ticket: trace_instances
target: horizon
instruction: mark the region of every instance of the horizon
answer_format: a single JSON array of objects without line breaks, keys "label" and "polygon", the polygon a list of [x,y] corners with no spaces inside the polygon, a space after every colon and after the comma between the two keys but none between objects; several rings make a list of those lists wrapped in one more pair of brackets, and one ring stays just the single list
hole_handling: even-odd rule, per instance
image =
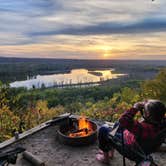
[{"label": "horizon", "polygon": [[96,60],[166,60],[166,50],[165,46],[166,38],[166,10],[165,12],[166,1],[162,0],[150,1],[152,0],[127,0],[123,1],[111,0],[113,1],[105,0],[102,1],[98,0],[83,0],[72,0],[68,1],[62,0],[39,0],[35,1],[29,0],[26,1],[18,0],[13,1],[9,0],[3,0],[0,4],[0,17],[1,21],[0,36],[0,57],[31,58],[61,59]]},{"label": "horizon", "polygon": [[106,61],[155,61],[153,62],[158,61],[166,61],[166,59],[162,60],[164,59],[80,59],[64,58],[55,58],[51,57],[49,58],[41,57],[43,58],[39,57],[11,57],[5,56],[7,57],[3,56],[0,56],[0,59],[4,58],[5,59],[25,59],[30,60],[30,59],[34,60],[32,59],[48,60],[69,60],[78,61],[76,60],[81,61],[101,61],[99,60]]}]

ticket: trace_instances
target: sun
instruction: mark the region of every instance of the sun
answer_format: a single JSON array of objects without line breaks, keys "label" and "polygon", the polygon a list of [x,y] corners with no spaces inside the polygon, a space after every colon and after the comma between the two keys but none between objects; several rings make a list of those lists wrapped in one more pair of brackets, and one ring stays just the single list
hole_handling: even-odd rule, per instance
[{"label": "sun", "polygon": [[106,58],[110,56],[108,53],[105,53],[102,55]]},{"label": "sun", "polygon": [[107,58],[111,56],[111,47],[107,46],[104,46],[102,49],[104,59],[105,58]]}]

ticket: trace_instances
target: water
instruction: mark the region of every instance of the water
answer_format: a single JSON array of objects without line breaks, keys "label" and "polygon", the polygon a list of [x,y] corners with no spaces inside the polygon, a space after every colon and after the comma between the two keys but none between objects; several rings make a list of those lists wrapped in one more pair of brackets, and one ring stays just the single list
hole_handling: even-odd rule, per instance
[{"label": "water", "polygon": [[10,83],[10,86],[13,87],[24,87],[28,89],[34,88],[51,87],[55,86],[56,87],[73,85],[82,84],[87,85],[88,83],[91,84],[95,84],[96,82],[96,85],[100,82],[111,79],[114,79],[125,75],[123,74],[115,74],[111,72],[115,69],[90,71],[86,69],[74,69],[70,71],[70,73],[61,74],[43,75],[37,75],[37,76],[27,80],[21,81],[17,81]]}]

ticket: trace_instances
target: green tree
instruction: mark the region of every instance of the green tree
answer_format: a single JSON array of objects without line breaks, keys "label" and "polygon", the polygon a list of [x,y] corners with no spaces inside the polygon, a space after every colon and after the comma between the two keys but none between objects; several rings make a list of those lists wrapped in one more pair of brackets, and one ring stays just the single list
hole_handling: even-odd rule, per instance
[{"label": "green tree", "polygon": [[152,80],[148,80],[143,83],[141,87],[142,91],[142,94],[144,98],[149,99],[149,98],[158,99],[164,102],[166,102],[166,68],[162,69],[156,77]]}]

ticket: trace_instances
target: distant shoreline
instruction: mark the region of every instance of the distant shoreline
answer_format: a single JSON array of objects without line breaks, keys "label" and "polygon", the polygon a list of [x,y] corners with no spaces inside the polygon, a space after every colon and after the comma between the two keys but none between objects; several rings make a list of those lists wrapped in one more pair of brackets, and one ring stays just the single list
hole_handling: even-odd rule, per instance
[{"label": "distant shoreline", "polygon": [[31,58],[27,57],[23,58],[19,57],[6,57],[0,56],[0,62],[1,64],[1,60],[12,60],[14,62],[13,60],[27,60],[25,61],[34,60],[48,60],[59,61],[63,61],[61,60],[66,61],[122,61],[126,62],[124,61],[130,62],[128,61],[133,62],[135,61],[136,62],[140,61],[139,62],[147,61],[152,62],[156,61],[154,62],[158,61],[156,62],[161,62],[165,61],[166,63],[166,59],[151,59],[153,60],[147,59],[78,59],[62,58],[43,58],[33,57],[35,58],[29,57]]}]

